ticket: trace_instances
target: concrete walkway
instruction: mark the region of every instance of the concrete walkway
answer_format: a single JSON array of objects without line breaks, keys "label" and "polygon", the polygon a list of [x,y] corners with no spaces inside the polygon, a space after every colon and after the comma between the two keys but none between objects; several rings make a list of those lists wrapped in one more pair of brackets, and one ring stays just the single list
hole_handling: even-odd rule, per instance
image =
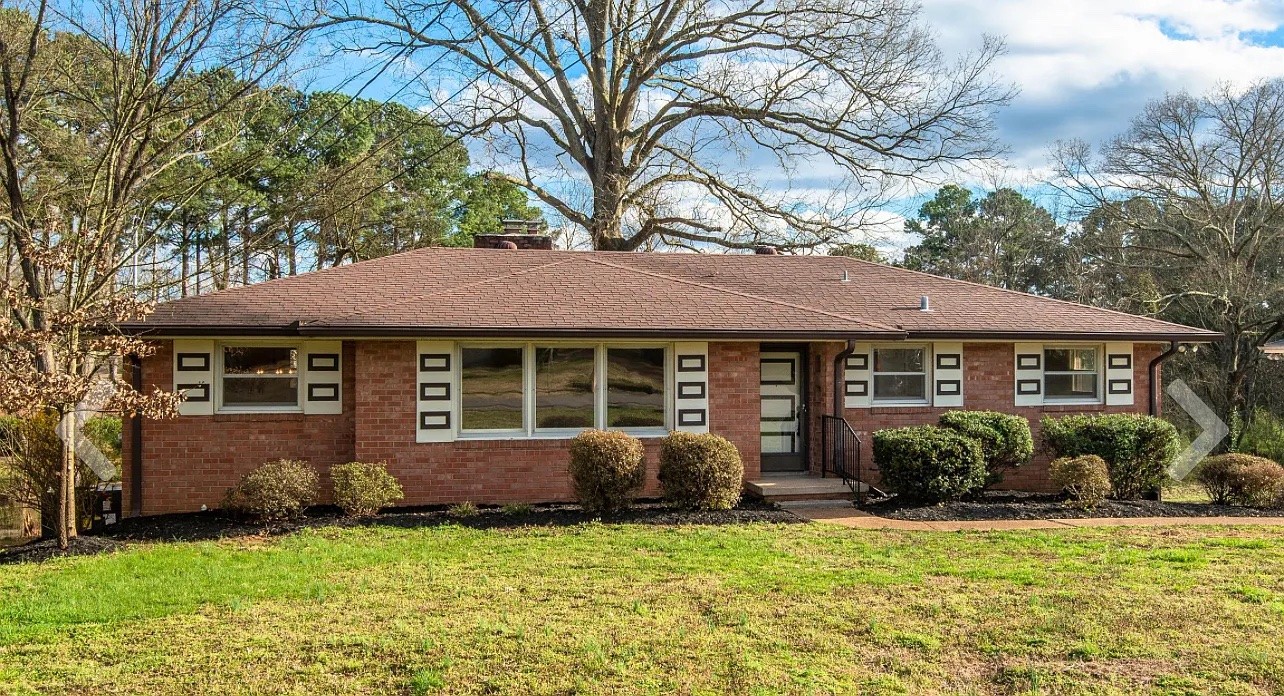
[{"label": "concrete walkway", "polygon": [[914,521],[883,518],[858,510],[851,506],[827,505],[781,504],[789,511],[802,519],[858,529],[921,531],[994,531],[1056,529],[1094,527],[1146,527],[1208,525],[1284,526],[1284,517],[1160,517],[1056,519],[1038,520],[936,521]]}]

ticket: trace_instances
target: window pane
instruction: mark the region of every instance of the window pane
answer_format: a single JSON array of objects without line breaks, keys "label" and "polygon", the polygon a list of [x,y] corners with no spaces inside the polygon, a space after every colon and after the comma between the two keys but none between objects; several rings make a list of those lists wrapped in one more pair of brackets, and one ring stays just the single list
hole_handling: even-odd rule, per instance
[{"label": "window pane", "polygon": [[224,374],[235,375],[259,375],[268,374],[291,375],[297,374],[297,350],[287,347],[229,347],[224,347],[224,357],[223,364]]},{"label": "window pane", "polygon": [[1097,350],[1090,348],[1085,349],[1050,349],[1045,351],[1045,372],[1090,371],[1097,371]]},{"label": "window pane", "polygon": [[1098,379],[1096,373],[1085,373],[1081,374],[1046,374],[1045,379],[1045,391],[1048,398],[1096,399],[1098,395]]},{"label": "window pane", "polygon": [[298,406],[298,379],[294,377],[274,377],[225,377],[223,381],[223,403],[227,406]]},{"label": "window pane", "polygon": [[608,348],[607,353],[607,427],[629,428],[665,426],[665,352],[663,348]]},{"label": "window pane", "polygon": [[461,430],[523,429],[523,350],[519,348],[465,348],[462,353],[461,404]]},{"label": "window pane", "polygon": [[924,372],[924,349],[901,349],[876,349],[874,355],[874,372]]},{"label": "window pane", "polygon": [[536,428],[590,428],[594,426],[594,348],[536,348]]},{"label": "window pane", "polygon": [[921,400],[926,398],[926,379],[924,375],[874,375],[874,399],[892,399]]}]

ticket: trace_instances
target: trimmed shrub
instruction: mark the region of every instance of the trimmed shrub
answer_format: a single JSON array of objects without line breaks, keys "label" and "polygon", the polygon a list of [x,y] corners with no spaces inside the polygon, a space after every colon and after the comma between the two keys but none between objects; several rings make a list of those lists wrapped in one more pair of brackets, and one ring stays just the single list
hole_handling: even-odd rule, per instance
[{"label": "trimmed shrub", "polygon": [[571,441],[569,472],[572,478],[574,491],[582,507],[590,513],[599,514],[615,512],[627,508],[645,481],[644,447],[639,439],[617,431],[585,430]]},{"label": "trimmed shrub", "polygon": [[1201,485],[1213,502],[1219,504],[1231,504],[1255,507],[1266,507],[1278,504],[1284,491],[1284,467],[1269,459],[1243,454],[1225,454],[1205,459],[1193,472],[1194,480]]},{"label": "trimmed shrub", "polygon": [[228,511],[262,520],[292,519],[298,516],[315,500],[318,490],[318,475],[314,468],[303,461],[282,459],[266,463],[244,476],[236,486],[228,490],[223,502],[223,508]]},{"label": "trimmed shrub", "polygon": [[950,411],[941,415],[939,424],[979,441],[987,469],[986,486],[992,486],[1002,481],[1006,471],[1029,463],[1033,454],[1034,444],[1029,421],[1021,416],[991,411]]},{"label": "trimmed shrub", "polygon": [[1042,432],[1045,445],[1057,457],[1076,457],[1094,454],[1107,462],[1114,496],[1119,499],[1137,499],[1160,490],[1167,478],[1167,470],[1179,451],[1179,437],[1175,427],[1161,419],[1139,414],[1111,414],[1107,415],[1074,415],[1042,419]]},{"label": "trimmed shrub", "polygon": [[331,468],[335,503],[348,515],[354,517],[370,516],[404,498],[404,492],[397,479],[389,473],[384,463],[373,463],[351,462]]},{"label": "trimmed shrub", "polygon": [[1050,466],[1051,482],[1059,489],[1086,508],[1095,507],[1110,495],[1112,489],[1107,463],[1100,457],[1093,454],[1070,458],[1061,458],[1053,461]]},{"label": "trimmed shrub", "polygon": [[706,510],[727,510],[735,506],[741,497],[744,470],[741,456],[733,443],[718,435],[681,432],[672,432],[663,440],[660,451],[659,479],[666,499],[676,507]]},{"label": "trimmed shrub", "polygon": [[985,460],[978,442],[951,429],[934,426],[918,426],[876,431],[873,436],[874,459],[879,469],[884,483],[893,491],[908,499],[927,502],[939,502],[958,498],[984,487],[986,479]]}]

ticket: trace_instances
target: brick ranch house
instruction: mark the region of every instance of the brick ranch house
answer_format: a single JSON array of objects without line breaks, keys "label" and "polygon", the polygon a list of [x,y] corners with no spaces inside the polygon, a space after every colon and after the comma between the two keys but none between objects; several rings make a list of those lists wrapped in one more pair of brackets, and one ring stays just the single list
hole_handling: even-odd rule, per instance
[{"label": "brick ranch house", "polygon": [[[406,489],[406,505],[563,501],[572,497],[566,468],[569,438],[586,427],[620,429],[645,439],[651,471],[645,493],[656,494],[656,450],[669,430],[718,433],[740,448],[749,482],[774,474],[854,476],[877,484],[867,433],[883,428],[935,422],[946,409],[991,409],[1021,414],[1036,427],[1045,414],[1155,411],[1158,364],[1182,343],[1216,340],[1215,332],[838,257],[553,251],[542,237],[479,236],[479,245],[508,248],[429,248],[164,304],[148,318],[125,329],[155,340],[157,351],[133,365],[135,385],[184,391],[180,417],[160,421],[135,419],[126,430],[124,485],[128,513],[155,514],[217,507],[226,490],[243,474],[271,458],[305,458],[325,474],[331,465],[356,460],[385,462]],[[1041,458],[1007,479],[1009,488],[1048,489],[1047,460]]]}]

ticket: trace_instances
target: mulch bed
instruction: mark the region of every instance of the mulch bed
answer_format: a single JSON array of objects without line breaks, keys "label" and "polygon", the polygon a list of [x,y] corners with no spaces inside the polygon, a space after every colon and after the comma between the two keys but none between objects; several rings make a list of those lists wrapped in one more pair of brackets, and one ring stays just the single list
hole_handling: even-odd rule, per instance
[{"label": "mulch bed", "polygon": [[1108,500],[1093,508],[1086,510],[1056,495],[1009,492],[986,492],[974,499],[931,505],[902,501],[894,497],[870,502],[862,508],[866,512],[890,519],[924,521],[1039,520],[1064,518],[1195,517],[1263,517],[1284,516],[1280,510],[1274,510],[1199,503],[1148,501],[1122,501]]},{"label": "mulch bed", "polygon": [[630,510],[613,515],[595,516],[583,512],[578,506],[565,504],[532,506],[530,513],[511,514],[498,507],[482,507],[472,516],[452,516],[445,507],[404,508],[369,518],[355,520],[343,516],[336,508],[322,507],[311,509],[305,517],[290,522],[256,523],[236,519],[215,511],[165,515],[126,519],[99,532],[82,533],[65,552],[58,548],[56,540],[39,540],[0,550],[0,565],[27,562],[39,562],[63,556],[89,555],[117,550],[134,543],[201,541],[257,536],[278,536],[311,527],[386,526],[412,528],[452,524],[478,529],[571,526],[591,522],[666,525],[729,525],[755,522],[800,523],[804,520],[771,504],[755,500],[744,500],[736,508],[726,511],[694,511],[674,510],[654,501],[643,501]]}]

